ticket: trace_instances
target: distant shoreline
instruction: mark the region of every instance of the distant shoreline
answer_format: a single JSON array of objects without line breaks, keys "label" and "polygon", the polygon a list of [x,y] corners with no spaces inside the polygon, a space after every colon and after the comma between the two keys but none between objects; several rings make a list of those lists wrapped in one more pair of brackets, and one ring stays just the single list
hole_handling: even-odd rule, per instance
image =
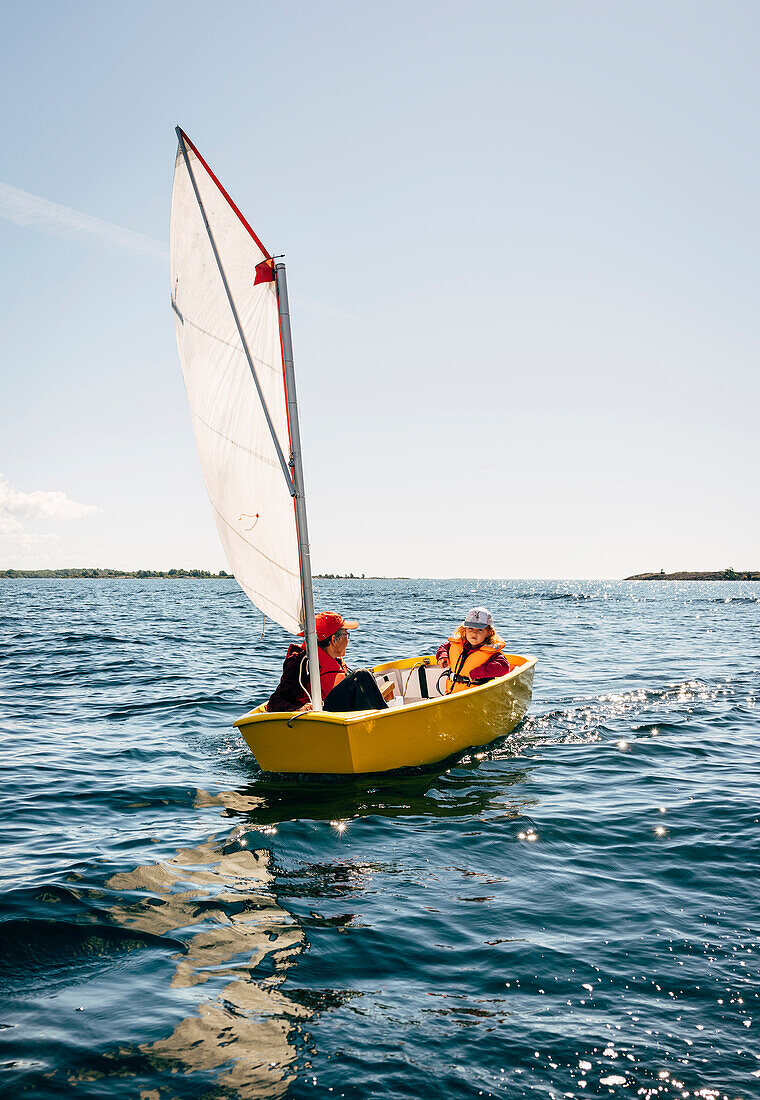
[{"label": "distant shoreline", "polygon": [[724,581],[755,581],[760,580],[760,571],[739,571],[732,569],[727,569],[719,572],[679,572],[667,574],[663,572],[657,573],[647,573],[626,577],[624,581],[643,580],[658,580],[662,581],[685,580],[696,580],[707,581],[711,580]]},{"label": "distant shoreline", "polygon": [[[0,579],[194,579],[235,580],[232,575],[222,570],[218,573],[197,569],[173,569],[166,571],[145,570],[127,571],[112,569],[80,568],[23,570],[17,569],[0,570]],[[723,571],[711,572],[644,573],[623,578],[624,581],[673,581],[690,580],[713,581],[760,581],[760,571],[740,571],[728,569]],[[350,574],[316,574],[313,580],[383,580],[402,581],[421,578],[358,575]]]},{"label": "distant shoreline", "polygon": [[315,574],[313,580],[320,580],[324,579],[337,580],[402,580],[421,579],[419,578],[411,578],[407,576],[393,576],[395,577],[386,576],[364,575],[366,574],[356,575],[351,573],[346,575],[334,574]]},{"label": "distant shoreline", "polygon": [[193,570],[175,569],[164,571],[139,570],[135,571],[123,571],[111,569],[79,568],[52,570],[0,570],[0,578],[7,579],[223,579],[234,579],[231,574],[221,571],[217,573],[197,569]]},{"label": "distant shoreline", "polygon": [[[189,570],[181,569],[172,569],[168,571],[141,570],[133,571],[124,571],[112,569],[78,568],[63,569],[24,570],[16,569],[0,570],[0,579],[189,579],[210,579],[233,580],[233,576],[223,571],[216,573],[198,569]],[[313,576],[315,580],[330,579],[349,580],[409,580],[409,577],[385,577],[348,574],[348,575],[325,574]]]}]

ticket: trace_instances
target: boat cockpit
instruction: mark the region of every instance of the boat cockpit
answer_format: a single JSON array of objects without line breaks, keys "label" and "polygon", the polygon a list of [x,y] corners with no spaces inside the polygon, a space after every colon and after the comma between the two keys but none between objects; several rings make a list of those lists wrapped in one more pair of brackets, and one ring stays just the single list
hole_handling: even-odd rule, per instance
[{"label": "boat cockpit", "polygon": [[[377,666],[372,670],[377,685],[384,693],[389,683],[393,684],[393,695],[388,700],[388,707],[392,709],[442,698],[450,694],[452,685],[449,676],[450,670],[443,668],[436,663],[434,656],[419,658],[411,658]],[[527,662],[527,658],[514,655],[505,655],[510,665],[510,674]]]}]

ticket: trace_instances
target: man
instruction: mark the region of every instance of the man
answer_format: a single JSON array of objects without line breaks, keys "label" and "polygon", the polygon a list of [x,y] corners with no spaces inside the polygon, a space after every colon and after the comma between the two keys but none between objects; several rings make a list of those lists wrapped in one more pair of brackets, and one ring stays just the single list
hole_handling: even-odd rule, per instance
[{"label": "man", "polygon": [[[320,681],[323,706],[326,711],[343,712],[352,710],[385,709],[387,704],[371,673],[367,670],[350,671],[344,659],[349,639],[349,631],[358,628],[358,621],[347,621],[335,612],[322,612],[315,618],[319,652]],[[280,682],[267,703],[267,712],[308,711],[312,709],[309,687],[309,667],[305,644],[298,645],[293,642],[288,649]],[[392,685],[387,685],[386,692],[392,692]]]}]

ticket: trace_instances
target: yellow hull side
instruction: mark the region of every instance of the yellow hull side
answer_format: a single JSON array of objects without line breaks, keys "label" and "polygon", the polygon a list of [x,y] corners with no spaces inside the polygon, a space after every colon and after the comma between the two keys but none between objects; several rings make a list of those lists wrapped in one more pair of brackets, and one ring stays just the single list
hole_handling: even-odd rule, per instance
[{"label": "yellow hull side", "polygon": [[[435,763],[470,747],[481,746],[509,733],[525,715],[530,704],[536,659],[509,655],[510,664],[518,664],[509,674],[483,686],[389,710],[295,715],[290,712],[268,714],[262,706],[234,722],[263,771],[297,774],[364,774]],[[377,674],[390,668],[411,669],[422,658],[411,658],[375,667]]]}]

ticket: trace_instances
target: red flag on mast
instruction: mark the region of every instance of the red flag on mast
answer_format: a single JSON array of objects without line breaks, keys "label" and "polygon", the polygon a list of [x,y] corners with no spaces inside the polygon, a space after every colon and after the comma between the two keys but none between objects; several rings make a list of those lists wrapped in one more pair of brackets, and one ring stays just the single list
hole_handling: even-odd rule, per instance
[{"label": "red flag on mast", "polygon": [[255,270],[254,286],[266,282],[271,282],[275,280],[274,262],[272,258],[268,258],[256,265]]}]

